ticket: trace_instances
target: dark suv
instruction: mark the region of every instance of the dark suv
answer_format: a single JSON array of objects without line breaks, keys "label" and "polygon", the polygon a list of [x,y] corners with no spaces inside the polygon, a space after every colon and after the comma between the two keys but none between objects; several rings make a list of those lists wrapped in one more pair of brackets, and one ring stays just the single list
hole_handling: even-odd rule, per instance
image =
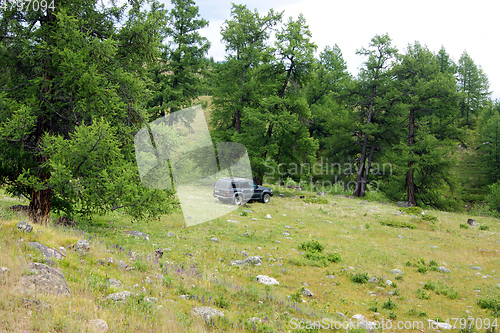
[{"label": "dark suv", "polygon": [[237,205],[240,205],[251,200],[258,200],[264,203],[268,203],[273,193],[271,189],[267,187],[257,185],[251,180],[243,178],[229,177],[223,177],[218,180],[214,187],[213,196],[217,198],[221,201],[229,201]]}]

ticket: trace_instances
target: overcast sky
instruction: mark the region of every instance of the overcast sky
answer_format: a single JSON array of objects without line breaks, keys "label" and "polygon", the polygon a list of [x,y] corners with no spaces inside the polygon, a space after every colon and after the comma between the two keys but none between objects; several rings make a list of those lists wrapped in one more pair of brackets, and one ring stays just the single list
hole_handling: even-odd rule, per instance
[{"label": "overcast sky", "polygon": [[[358,67],[363,63],[363,58],[355,54],[356,50],[368,44],[374,35],[388,33],[396,47],[402,52],[410,42],[418,41],[428,46],[429,50],[437,52],[443,45],[456,63],[465,49],[476,64],[481,66],[489,79],[493,99],[500,99],[500,26],[498,18],[500,7],[500,2],[495,0],[462,1],[432,0],[409,1],[397,0],[330,0],[248,0],[234,3],[246,4],[249,9],[255,9],[264,14],[271,8],[284,12],[285,21],[290,16],[297,18],[299,12],[303,14],[312,33],[312,41],[318,45],[318,54],[325,46],[337,44],[341,50],[351,73],[356,74]],[[230,19],[231,1],[205,0],[195,0],[199,8],[201,16],[210,22],[210,26],[201,32],[212,44],[209,54],[216,60],[223,60],[225,55],[224,45],[220,41],[220,28],[226,19]],[[164,0],[167,8],[171,7],[169,0]]]}]

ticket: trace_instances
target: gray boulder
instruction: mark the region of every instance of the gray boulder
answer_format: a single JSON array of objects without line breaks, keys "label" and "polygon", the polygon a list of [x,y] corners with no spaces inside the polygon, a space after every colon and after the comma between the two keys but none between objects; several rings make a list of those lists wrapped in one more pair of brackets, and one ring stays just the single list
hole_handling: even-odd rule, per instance
[{"label": "gray boulder", "polygon": [[117,279],[112,278],[108,279],[108,284],[112,287],[117,288],[119,288],[123,287],[123,283],[119,280]]},{"label": "gray boulder", "polygon": [[25,308],[32,309],[49,310],[51,309],[51,305],[49,303],[36,299],[32,299],[22,298],[22,304],[23,304]]},{"label": "gray boulder", "polygon": [[31,262],[27,264],[31,274],[22,276],[21,282],[24,288],[27,293],[45,293],[53,295],[69,295],[70,291],[63,273],[57,269],[44,264]]},{"label": "gray boulder", "polygon": [[370,277],[368,280],[368,282],[373,283],[377,283],[380,281],[375,277]]},{"label": "gray boulder", "polygon": [[260,283],[267,285],[279,285],[279,283],[276,279],[263,275],[258,275],[257,277],[256,275],[256,280]]},{"label": "gray boulder", "polygon": [[145,233],[137,231],[127,231],[125,232],[131,236],[135,236],[137,238],[142,238],[146,240],[149,240],[149,235]]},{"label": "gray boulder", "polygon": [[115,293],[114,293],[107,296],[106,298],[110,300],[117,301],[124,301],[130,297],[131,295],[132,297],[132,292],[128,291],[123,291]]},{"label": "gray boulder", "polygon": [[468,225],[473,226],[477,226],[477,223],[475,219],[468,219],[467,222]]},{"label": "gray boulder", "polygon": [[405,208],[414,207],[414,205],[407,202],[401,201],[399,202],[397,202],[397,206],[400,207]]},{"label": "gray boulder", "polygon": [[191,310],[191,314],[196,317],[203,319],[205,322],[210,323],[214,318],[219,317],[224,317],[224,313],[221,311],[210,307],[204,306],[200,306],[202,307],[193,307]]},{"label": "gray boulder", "polygon": [[22,221],[21,221],[16,224],[16,228],[21,231],[28,233],[32,232],[33,228],[29,223]]},{"label": "gray boulder", "polygon": [[90,244],[88,240],[84,239],[77,241],[73,248],[76,251],[81,254],[83,254],[88,253],[88,252],[90,248]]},{"label": "gray boulder", "polygon": [[249,256],[243,260],[245,264],[252,265],[260,265],[262,264],[261,257],[257,256]]},{"label": "gray boulder", "polygon": [[89,320],[89,325],[90,329],[94,332],[107,332],[108,330],[108,325],[105,320],[99,319],[91,319],[93,320]]},{"label": "gray boulder", "polygon": [[39,251],[46,259],[53,258],[57,259],[61,259],[65,256],[62,253],[52,248],[50,248],[44,245],[37,242],[29,242],[28,245],[33,248]]},{"label": "gray boulder", "polygon": [[400,275],[405,274],[400,270],[398,269],[394,269],[390,271],[391,274]]},{"label": "gray boulder", "polygon": [[450,272],[452,271],[447,268],[443,266],[439,266],[438,269],[438,271],[446,273],[452,273]]},{"label": "gray boulder", "polygon": [[302,295],[309,297],[314,297],[314,294],[308,289],[304,288],[302,291]]}]

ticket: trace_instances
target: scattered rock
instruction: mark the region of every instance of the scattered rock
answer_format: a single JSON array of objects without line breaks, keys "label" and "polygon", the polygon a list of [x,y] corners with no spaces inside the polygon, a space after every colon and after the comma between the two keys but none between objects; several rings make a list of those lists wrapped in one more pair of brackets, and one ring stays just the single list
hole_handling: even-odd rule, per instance
[{"label": "scattered rock", "polygon": [[6,267],[0,267],[0,274],[4,274],[9,272],[9,269]]},{"label": "scattered rock", "polygon": [[267,219],[271,219],[272,218],[270,214],[267,214],[265,218]]},{"label": "scattered rock", "polygon": [[218,238],[214,237],[213,237],[209,239],[211,240],[210,241],[214,242],[218,242]]},{"label": "scattered rock", "polygon": [[235,223],[239,223],[241,222],[234,220],[230,219],[228,220],[226,221],[228,222]]},{"label": "scattered rock", "polygon": [[364,315],[360,314],[356,314],[352,316],[352,318],[358,320],[356,321],[364,320]]},{"label": "scattered rock", "polygon": [[26,214],[29,210],[29,206],[23,205],[14,205],[9,207],[9,210],[20,212],[26,212]]},{"label": "scattered rock", "polygon": [[249,213],[253,213],[253,211],[251,210],[241,210],[244,212]]},{"label": "scattered rock", "polygon": [[287,232],[283,232],[282,235],[285,236],[289,236],[291,235]]},{"label": "scattered rock", "polygon": [[137,231],[124,231],[131,236],[135,236],[137,238],[142,238],[148,241],[149,241],[149,235],[145,233]]},{"label": "scattered rock", "polygon": [[112,278],[108,279],[108,282],[110,286],[115,288],[119,288],[123,287],[123,283],[119,280],[117,279]]},{"label": "scattered rock", "polygon": [[156,250],[155,250],[154,254],[156,259],[158,259],[158,260],[162,258],[164,252],[163,249],[159,248]]},{"label": "scattered rock", "polygon": [[77,242],[74,246],[73,249],[81,254],[88,253],[88,252],[90,248],[90,244],[88,240],[83,239],[78,241]]},{"label": "scattered rock", "polygon": [[41,252],[41,253],[46,259],[51,258],[61,259],[64,257],[63,254],[56,250],[52,248],[50,248],[44,245],[37,242],[29,242],[28,245],[33,248],[36,249]]},{"label": "scattered rock", "polygon": [[407,202],[402,201],[398,201],[400,202],[397,202],[397,206],[400,207],[405,208],[414,207],[414,205]]},{"label": "scattered rock", "polygon": [[54,224],[57,226],[77,226],[77,225],[76,221],[64,216],[61,216],[56,220]]},{"label": "scattered rock", "polygon": [[279,283],[276,279],[263,275],[258,275],[257,277],[256,275],[256,280],[260,283],[267,285],[279,285]]},{"label": "scattered rock", "polygon": [[191,309],[191,314],[196,317],[203,319],[205,322],[210,323],[214,318],[219,317],[224,317],[224,313],[221,311],[210,307],[202,306],[200,307],[195,307]]},{"label": "scattered rock", "polygon": [[104,332],[108,331],[108,327],[107,322],[101,319],[91,319],[93,320],[89,320],[89,325],[91,329],[95,332]]},{"label": "scattered rock", "polygon": [[32,232],[33,228],[29,223],[22,221],[21,221],[16,224],[16,228],[21,231],[28,233]]},{"label": "scattered rock", "polygon": [[256,317],[251,317],[253,318],[248,318],[246,321],[246,322],[251,323],[259,323],[259,324],[263,322],[264,321],[260,318]]},{"label": "scattered rock", "polygon": [[467,221],[467,225],[468,224],[471,226],[477,226],[477,223],[475,219],[468,219]]},{"label": "scattered rock", "polygon": [[333,279],[336,277],[333,275],[328,275],[325,277]]},{"label": "scattered rock", "polygon": [[144,300],[148,302],[155,303],[159,302],[157,301],[159,300],[155,297],[145,297]]},{"label": "scattered rock", "polygon": [[252,218],[251,221],[257,221],[257,218]]},{"label": "scattered rock", "polygon": [[108,300],[119,301],[124,301],[132,295],[132,292],[128,291],[123,291],[119,292],[111,294],[106,297]]},{"label": "scattered rock", "polygon": [[242,236],[249,237],[251,236],[251,233],[250,232],[246,232],[242,234]]},{"label": "scattered rock", "polygon": [[398,269],[394,269],[390,271],[391,274],[400,275],[405,274],[400,270]]},{"label": "scattered rock", "polygon": [[292,227],[288,225],[285,225],[284,228],[287,229],[292,229]]},{"label": "scattered rock", "polygon": [[32,299],[22,298],[22,300],[21,300],[25,308],[34,309],[49,310],[51,309],[51,305],[49,303],[36,299]]},{"label": "scattered rock", "polygon": [[167,233],[167,237],[175,237],[175,233],[174,233],[170,231]]},{"label": "scattered rock", "polygon": [[302,294],[305,296],[310,297],[314,297],[314,294],[308,289],[304,288],[302,291]]},{"label": "scattered rock", "polygon": [[386,280],[385,283],[386,285],[390,286],[394,283],[390,280]]},{"label": "scattered rock", "polygon": [[119,260],[117,264],[118,266],[119,267],[123,269],[127,268],[128,266],[123,260]]},{"label": "scattered rock", "polygon": [[447,268],[443,266],[439,266],[438,269],[438,271],[446,273],[452,273],[450,272],[452,271]]},{"label": "scattered rock", "polygon": [[261,257],[257,256],[249,256],[243,260],[245,264],[254,265],[260,265],[262,264]]},{"label": "scattered rock", "polygon": [[479,271],[482,271],[482,267],[478,266],[471,266],[471,269]]},{"label": "scattered rock", "polygon": [[68,295],[71,293],[66,280],[62,272],[55,268],[40,263],[28,262],[28,268],[32,274],[22,276],[21,282],[28,293],[34,292],[35,293],[46,293],[54,295]]},{"label": "scattered rock", "polygon": [[105,258],[108,264],[114,264],[114,262],[115,262],[113,258],[109,257],[107,257]]},{"label": "scattered rock", "polygon": [[377,283],[380,281],[375,277],[370,277],[368,280],[368,282],[373,283]]}]

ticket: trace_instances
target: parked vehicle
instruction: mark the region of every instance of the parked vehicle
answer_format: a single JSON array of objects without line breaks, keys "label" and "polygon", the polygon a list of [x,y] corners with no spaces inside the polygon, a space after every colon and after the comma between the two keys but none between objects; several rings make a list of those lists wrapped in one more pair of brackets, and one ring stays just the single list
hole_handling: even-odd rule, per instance
[{"label": "parked vehicle", "polygon": [[267,204],[273,195],[272,190],[268,187],[258,185],[251,180],[243,178],[229,177],[222,177],[215,183],[213,195],[221,201],[227,201],[236,205],[240,205],[253,200],[257,200]]}]

